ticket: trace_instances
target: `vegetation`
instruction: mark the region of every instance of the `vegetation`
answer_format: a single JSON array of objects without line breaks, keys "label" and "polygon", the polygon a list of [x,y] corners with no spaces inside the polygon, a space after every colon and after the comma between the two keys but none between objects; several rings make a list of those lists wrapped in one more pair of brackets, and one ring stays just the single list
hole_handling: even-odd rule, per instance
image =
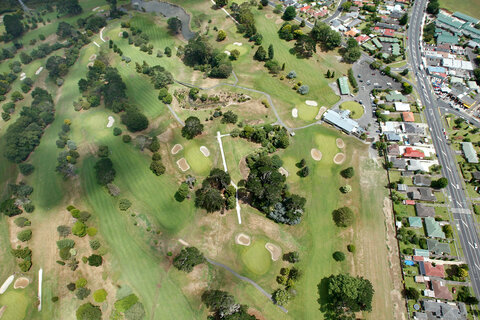
[{"label": "vegetation", "polygon": [[78,308],[76,312],[76,316],[77,320],[101,320],[102,318],[102,313],[99,307],[94,305],[90,303],[85,303]]},{"label": "vegetation", "polygon": [[185,125],[182,129],[182,136],[188,139],[192,139],[196,136],[201,134],[203,130],[204,126],[200,122],[200,121],[197,117],[191,116],[185,120]]},{"label": "vegetation", "polygon": [[194,247],[187,247],[182,249],[178,255],[174,258],[173,263],[174,267],[181,271],[188,273],[192,272],[194,267],[198,265],[206,262],[206,260],[202,253],[198,249]]},{"label": "vegetation", "polygon": [[222,170],[216,168],[211,170],[210,174],[203,182],[201,188],[196,191],[195,206],[205,209],[209,213],[226,209],[232,209],[235,203],[235,188],[229,186],[231,181],[230,175]]},{"label": "vegetation", "polygon": [[257,319],[256,317],[248,314],[247,312],[248,306],[238,304],[233,296],[228,293],[224,291],[218,290],[208,290],[203,293],[201,297],[202,301],[209,309],[215,319],[234,319],[249,320],[253,320]]},{"label": "vegetation", "polygon": [[346,207],[342,207],[333,211],[333,219],[335,223],[338,227],[348,227],[352,225],[354,220],[354,214],[352,210],[350,208]]}]

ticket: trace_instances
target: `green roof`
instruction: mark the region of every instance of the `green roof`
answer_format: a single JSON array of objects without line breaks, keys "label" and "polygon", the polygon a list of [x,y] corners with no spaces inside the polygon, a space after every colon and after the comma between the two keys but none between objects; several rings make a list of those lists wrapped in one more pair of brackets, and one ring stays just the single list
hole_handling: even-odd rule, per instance
[{"label": "green roof", "polygon": [[463,27],[464,23],[453,19],[452,17],[451,17],[441,13],[437,15],[437,24],[443,24],[448,26],[454,29],[459,30]]},{"label": "green roof", "polygon": [[427,246],[429,251],[435,254],[440,254],[444,253],[449,254],[451,253],[451,249],[449,244],[440,242],[438,240],[434,239],[427,239]]},{"label": "green roof", "polygon": [[407,101],[407,98],[400,93],[396,93],[392,92],[385,97],[388,102],[396,101],[400,101],[403,102]]},{"label": "green roof", "polygon": [[377,48],[373,45],[370,43],[369,42],[362,44],[362,47],[370,51],[376,51]]},{"label": "green roof", "polygon": [[414,255],[417,256],[429,257],[430,254],[428,250],[420,249],[414,249]]},{"label": "green roof", "polygon": [[387,53],[382,53],[382,58],[385,59],[389,58],[391,56]]},{"label": "green roof", "polygon": [[470,142],[462,142],[462,149],[466,158],[469,163],[477,163],[479,162],[476,151],[475,150],[472,143]]},{"label": "green roof", "polygon": [[456,12],[452,15],[455,17],[462,20],[475,24],[477,24],[480,20],[467,15],[460,12]]},{"label": "green roof", "polygon": [[347,95],[350,94],[348,83],[348,80],[346,76],[345,76],[338,78],[338,82],[341,94],[343,95]]},{"label": "green roof", "polygon": [[410,227],[418,228],[422,228],[423,227],[423,223],[421,218],[419,217],[408,217],[408,219]]},{"label": "green roof", "polygon": [[382,42],[393,43],[401,41],[397,38],[393,37],[378,37],[378,39]]},{"label": "green roof", "polygon": [[454,36],[447,33],[441,33],[437,38],[437,44],[441,44],[445,43],[450,44],[454,44],[454,45],[458,44],[459,40],[457,36]]},{"label": "green roof", "polygon": [[400,53],[400,47],[398,43],[394,43],[393,45],[392,43],[392,54],[396,56],[398,56]]},{"label": "green roof", "polygon": [[[473,34],[474,37],[480,37],[480,30],[468,25],[464,27],[462,31],[463,31],[463,33]],[[466,31],[468,32],[465,32]]]},{"label": "green roof", "polygon": [[426,233],[428,237],[432,237],[445,239],[445,235],[439,223],[432,217],[426,217],[425,219]]},{"label": "green roof", "polygon": [[378,38],[373,38],[372,41],[375,46],[379,49],[382,49],[383,47]]}]

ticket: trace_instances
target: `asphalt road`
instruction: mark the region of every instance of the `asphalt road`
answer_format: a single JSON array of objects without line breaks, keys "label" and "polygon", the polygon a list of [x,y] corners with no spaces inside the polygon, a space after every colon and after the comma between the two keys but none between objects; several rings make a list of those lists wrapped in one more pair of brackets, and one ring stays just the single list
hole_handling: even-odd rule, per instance
[{"label": "asphalt road", "polygon": [[422,102],[425,107],[425,117],[430,128],[432,140],[436,151],[439,162],[442,166],[442,174],[448,179],[449,183],[447,189],[454,220],[452,227],[456,227],[459,236],[465,259],[469,266],[469,273],[474,291],[477,297],[480,297],[480,252],[478,246],[480,243],[475,222],[470,209],[471,205],[467,200],[460,176],[457,169],[455,158],[448,144],[444,134],[444,129],[439,110],[437,100],[433,93],[433,89],[430,84],[424,69],[420,70],[419,67],[422,63],[420,46],[422,42],[422,34],[424,13],[428,0],[417,0],[414,4],[408,30],[407,48],[410,61],[418,83],[418,91]]}]

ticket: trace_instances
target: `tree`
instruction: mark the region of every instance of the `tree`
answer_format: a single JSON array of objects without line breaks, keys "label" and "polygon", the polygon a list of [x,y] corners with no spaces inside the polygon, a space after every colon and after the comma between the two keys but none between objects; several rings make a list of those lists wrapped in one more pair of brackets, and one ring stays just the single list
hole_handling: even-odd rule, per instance
[{"label": "tree", "polygon": [[340,33],[335,31],[330,28],[330,26],[325,23],[319,23],[317,22],[310,33],[310,37],[316,42],[320,44],[325,50],[331,50],[337,47],[341,44],[341,37]]},{"label": "tree", "polygon": [[268,48],[268,60],[272,60],[274,57],[274,49],[272,44],[270,44]]},{"label": "tree", "polygon": [[94,266],[97,267],[101,265],[103,261],[102,256],[96,254],[92,254],[86,259],[88,259],[88,263],[90,266]]},{"label": "tree", "polygon": [[71,232],[71,228],[68,226],[64,225],[60,225],[57,227],[57,231],[59,234],[59,236],[63,237],[67,237]]},{"label": "tree", "polygon": [[297,251],[291,251],[293,252],[286,253],[284,256],[284,260],[285,260],[291,263],[296,263],[300,261],[299,254]]},{"label": "tree", "polygon": [[86,235],[87,229],[86,225],[82,222],[80,221],[76,221],[72,229],[72,233],[77,236],[79,237],[83,237]]},{"label": "tree", "polygon": [[240,55],[240,51],[236,49],[232,49],[234,50],[230,51],[230,57],[229,55],[230,60],[236,60],[238,59]]},{"label": "tree", "polygon": [[97,182],[101,185],[106,185],[110,183],[114,180],[116,174],[116,170],[114,169],[113,164],[109,157],[105,157],[107,158],[102,158],[95,163],[94,168],[95,169]]},{"label": "tree", "polygon": [[4,213],[7,216],[11,217],[22,213],[22,210],[18,208],[18,207],[15,203],[15,199],[11,198],[4,201],[0,204],[0,212]]},{"label": "tree", "polygon": [[182,136],[188,139],[192,139],[196,136],[201,134],[203,130],[204,126],[200,122],[200,121],[197,117],[191,116],[185,120],[185,125],[182,129]]},{"label": "tree", "polygon": [[335,223],[338,227],[349,227],[353,222],[354,218],[354,214],[352,210],[350,208],[346,207],[342,207],[333,211],[332,216],[333,214],[333,219]]},{"label": "tree", "polygon": [[189,192],[189,188],[187,183],[186,182],[182,182],[174,196],[177,201],[180,202],[184,201],[187,196],[188,196]]},{"label": "tree", "polygon": [[160,161],[152,161],[150,166],[150,170],[156,175],[159,176],[165,173],[166,169],[162,162]]},{"label": "tree", "polygon": [[104,289],[98,289],[93,293],[93,297],[95,301],[96,302],[100,303],[105,301],[108,294],[106,290]]},{"label": "tree", "polygon": [[446,237],[449,238],[453,238],[453,229],[451,225],[444,225],[442,228],[443,232],[444,232]]},{"label": "tree", "polygon": [[94,305],[90,303],[87,303],[82,305],[78,308],[76,312],[76,316],[77,320],[101,320],[102,318],[102,313],[99,307]]},{"label": "tree", "polygon": [[3,21],[5,26],[5,30],[7,34],[14,38],[16,38],[22,35],[24,31],[24,29],[23,25],[21,21],[21,17],[16,14],[12,14],[14,15],[5,15],[3,19]]},{"label": "tree", "polygon": [[219,290],[206,290],[201,297],[202,301],[214,314],[214,319],[225,319],[254,320],[258,319],[254,316],[252,316],[247,313],[247,306],[238,304],[235,300],[233,296],[227,292]]},{"label": "tree", "polygon": [[337,252],[334,252],[332,256],[335,261],[340,262],[345,260],[345,255],[344,253],[340,251],[335,251]]},{"label": "tree", "polygon": [[444,177],[442,177],[437,180],[433,180],[431,183],[431,187],[435,188],[436,189],[442,189],[448,186],[448,179]]},{"label": "tree", "polygon": [[227,5],[228,4],[228,0],[215,0],[215,4],[217,8],[221,8]]},{"label": "tree", "polygon": [[123,198],[125,199],[120,199],[119,204],[119,208],[121,211],[125,211],[129,209],[130,208],[132,204],[130,200]]},{"label": "tree", "polygon": [[174,258],[173,263],[174,267],[181,271],[187,272],[188,273],[192,271],[195,266],[200,264],[205,263],[206,260],[202,253],[195,247],[187,247],[182,249],[178,255]]},{"label": "tree", "polygon": [[411,299],[416,301],[420,298],[420,294],[418,290],[416,288],[412,287],[409,287],[405,289],[405,295],[407,299]]},{"label": "tree", "polygon": [[372,307],[371,304],[374,292],[373,286],[370,281],[361,277],[354,277],[348,274],[341,274],[337,275],[333,275],[327,278],[328,285],[327,294],[328,305],[326,306],[328,310],[332,311],[339,319],[354,319],[354,313],[362,311],[371,311]]},{"label": "tree", "polygon": [[182,29],[182,24],[180,20],[176,17],[172,17],[167,20],[167,28],[176,34],[180,33]]},{"label": "tree", "polygon": [[304,95],[308,94],[309,90],[309,86],[307,85],[303,85],[299,87],[297,91],[299,93],[303,95]]},{"label": "tree", "polygon": [[225,31],[223,30],[219,30],[217,36],[217,41],[221,42],[221,41],[225,40],[227,35]]},{"label": "tree", "polygon": [[353,167],[349,167],[345,169],[340,172],[341,176],[347,179],[349,179],[353,177],[355,173]]},{"label": "tree", "polygon": [[403,82],[402,85],[402,90],[403,94],[411,94],[413,91],[413,87],[408,83],[407,82]]},{"label": "tree", "polygon": [[95,240],[91,240],[90,239],[89,244],[92,250],[96,250],[100,248],[101,244],[100,244],[99,240],[93,239]]},{"label": "tree", "polygon": [[79,5],[78,0],[64,0],[57,2],[57,9],[59,13],[62,13],[70,15],[76,15],[81,14],[83,10],[81,6]]},{"label": "tree", "polygon": [[427,6],[426,12],[430,14],[436,15],[439,13],[440,5],[438,0],[430,0]]},{"label": "tree", "polygon": [[79,288],[78,288],[75,293],[76,296],[79,300],[83,300],[89,296],[91,292],[91,290],[87,288],[83,287]]},{"label": "tree", "polygon": [[347,43],[347,47],[343,55],[344,60],[348,63],[353,63],[357,61],[360,58],[361,54],[360,48],[357,41],[353,38],[348,38]]},{"label": "tree", "polygon": [[148,127],[149,122],[147,117],[142,113],[135,109],[133,109],[133,110],[129,108],[126,113],[122,114],[121,118],[122,122],[122,123],[126,125],[128,130],[132,132],[136,132],[144,130]]},{"label": "tree", "polygon": [[282,306],[285,306],[289,301],[291,297],[290,293],[286,290],[282,289],[278,289],[274,291],[272,295],[272,298],[275,304]]},{"label": "tree", "polygon": [[297,176],[303,177],[301,178],[306,177],[309,175],[310,171],[308,166],[303,167],[301,170],[299,170],[297,174],[299,175]]},{"label": "tree", "polygon": [[221,121],[223,123],[230,123],[234,124],[237,122],[238,118],[238,116],[230,110],[224,113],[223,112],[223,117]]},{"label": "tree", "polygon": [[267,59],[267,53],[263,47],[264,46],[259,46],[257,50],[254,55],[254,59],[260,61],[266,61]]},{"label": "tree", "polygon": [[401,17],[399,21],[400,25],[406,25],[408,21],[408,13],[406,13],[408,12],[404,13],[402,17]]},{"label": "tree", "polygon": [[195,196],[196,196],[195,200],[195,204],[197,207],[205,209],[209,213],[221,210],[225,204],[225,200],[219,190],[209,186],[200,188],[196,191]]},{"label": "tree", "polygon": [[25,230],[23,230],[18,233],[17,235],[17,239],[23,242],[25,242],[31,239],[32,235],[32,231],[29,229]]},{"label": "tree", "polygon": [[340,191],[345,194],[348,193],[350,193],[352,191],[352,187],[350,185],[346,185],[341,187],[340,186]]},{"label": "tree", "polygon": [[296,10],[294,6],[288,6],[285,10],[282,16],[282,19],[286,21],[290,21],[294,19],[296,16]]}]

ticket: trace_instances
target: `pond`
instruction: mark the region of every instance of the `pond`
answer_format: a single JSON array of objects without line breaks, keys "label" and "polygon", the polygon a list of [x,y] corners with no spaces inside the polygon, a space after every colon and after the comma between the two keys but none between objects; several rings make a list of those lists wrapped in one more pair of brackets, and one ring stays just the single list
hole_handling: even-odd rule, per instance
[{"label": "pond", "polygon": [[195,33],[191,31],[190,26],[190,16],[182,7],[165,2],[154,0],[150,1],[136,0],[132,0],[132,7],[143,8],[147,12],[153,12],[161,14],[167,18],[176,17],[181,21],[182,25],[182,34],[185,39],[188,40],[194,37]]}]

